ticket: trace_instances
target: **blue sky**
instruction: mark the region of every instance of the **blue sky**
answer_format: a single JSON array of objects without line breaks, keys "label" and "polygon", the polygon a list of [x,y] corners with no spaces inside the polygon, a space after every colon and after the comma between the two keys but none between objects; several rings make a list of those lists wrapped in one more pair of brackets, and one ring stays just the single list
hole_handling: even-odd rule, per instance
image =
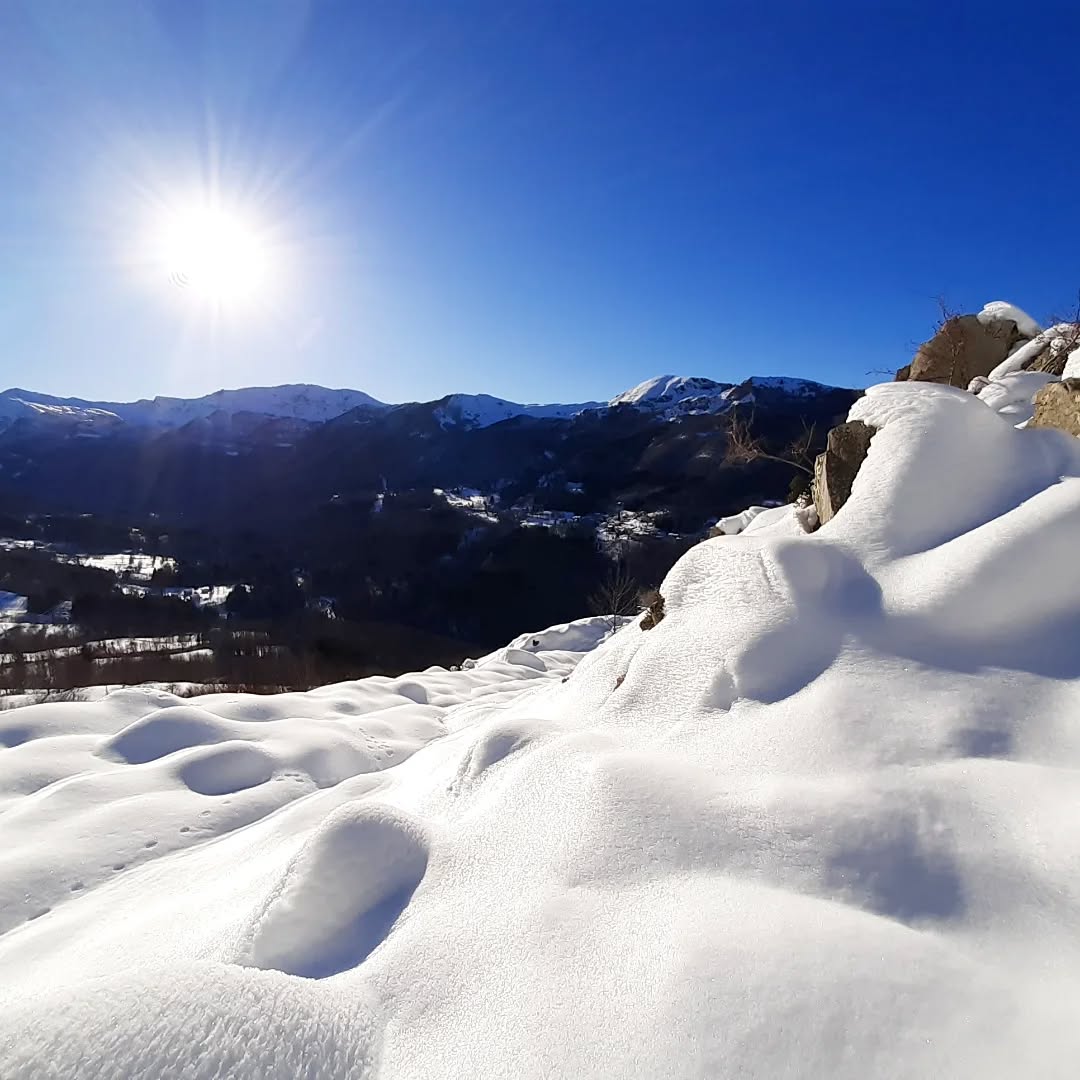
[{"label": "blue sky", "polygon": [[[481,390],[520,400],[600,399],[663,371],[737,380],[752,374],[788,374],[859,386],[904,363],[936,318],[935,296],[968,311],[991,299],[1012,299],[1037,317],[1073,310],[1080,281],[1075,253],[1077,74],[1066,53],[1080,21],[1067,7],[958,4],[527,2],[312,0],[0,0],[0,384],[113,400],[293,381],[357,387],[391,402]],[[168,270],[146,259],[148,222],[212,188],[271,238],[277,286],[244,307],[219,309],[168,281]]]}]

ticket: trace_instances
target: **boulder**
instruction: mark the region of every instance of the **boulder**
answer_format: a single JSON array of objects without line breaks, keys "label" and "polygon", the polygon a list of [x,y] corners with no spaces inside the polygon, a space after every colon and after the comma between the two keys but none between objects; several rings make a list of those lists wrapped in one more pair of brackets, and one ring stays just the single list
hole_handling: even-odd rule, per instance
[{"label": "boulder", "polygon": [[849,498],[854,480],[868,451],[875,429],[860,420],[845,422],[829,431],[826,450],[816,458],[813,488],[813,500],[819,524],[825,524],[834,516]]},{"label": "boulder", "polygon": [[1067,379],[1060,382],[1053,382],[1040,389],[1034,398],[1034,416],[1030,423],[1034,427],[1055,427],[1074,436],[1080,436],[1080,379]]},{"label": "boulder", "polygon": [[964,315],[948,319],[931,339],[919,347],[910,367],[909,379],[947,384],[966,389],[975,377],[988,375],[1009,355],[1010,351],[1022,338],[1015,321],[1003,319],[984,324],[976,315]]},{"label": "boulder", "polygon": [[900,368],[896,373],[894,381],[906,381],[910,379],[912,366],[910,363]]},{"label": "boulder", "polygon": [[658,590],[652,590],[643,598],[646,602],[646,608],[640,623],[640,629],[649,630],[655,627],[665,616],[665,600]]}]

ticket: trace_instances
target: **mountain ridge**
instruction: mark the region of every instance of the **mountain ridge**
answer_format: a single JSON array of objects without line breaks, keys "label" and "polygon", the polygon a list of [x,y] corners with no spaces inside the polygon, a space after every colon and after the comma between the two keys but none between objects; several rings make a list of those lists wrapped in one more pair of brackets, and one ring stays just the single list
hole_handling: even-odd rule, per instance
[{"label": "mountain ridge", "polygon": [[21,419],[73,423],[100,428],[119,424],[171,430],[222,413],[229,417],[244,413],[323,424],[359,408],[379,412],[417,405],[431,405],[439,427],[483,428],[520,416],[538,419],[566,419],[589,410],[604,410],[628,406],[672,418],[678,415],[724,412],[738,401],[745,403],[760,391],[804,396],[846,388],[782,376],[752,376],[740,383],[719,382],[706,377],[660,375],[605,400],[570,403],[521,403],[484,393],[453,393],[428,402],[385,403],[360,390],[301,383],[221,389],[196,398],[158,396],[123,402],[57,396],[14,387],[0,393],[0,427]]}]

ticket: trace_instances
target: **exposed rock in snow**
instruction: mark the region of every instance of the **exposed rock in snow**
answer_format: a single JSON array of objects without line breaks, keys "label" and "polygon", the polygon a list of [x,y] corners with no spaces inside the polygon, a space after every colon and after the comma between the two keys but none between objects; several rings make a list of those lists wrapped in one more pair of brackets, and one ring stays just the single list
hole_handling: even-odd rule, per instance
[{"label": "exposed rock in snow", "polygon": [[1005,360],[1019,336],[1015,321],[1002,319],[985,320],[973,315],[963,315],[948,319],[933,337],[919,348],[910,366],[909,379],[940,383],[966,388],[976,376],[986,376]]},{"label": "exposed rock in snow", "polygon": [[823,525],[833,518],[850,496],[852,486],[861,466],[867,455],[874,430],[860,420],[853,420],[838,426],[828,433],[826,449],[816,458],[812,491],[818,522]]},{"label": "exposed rock in snow", "polygon": [[1056,428],[1074,436],[1080,436],[1080,380],[1051,381],[1036,393],[1034,400],[1032,426]]}]

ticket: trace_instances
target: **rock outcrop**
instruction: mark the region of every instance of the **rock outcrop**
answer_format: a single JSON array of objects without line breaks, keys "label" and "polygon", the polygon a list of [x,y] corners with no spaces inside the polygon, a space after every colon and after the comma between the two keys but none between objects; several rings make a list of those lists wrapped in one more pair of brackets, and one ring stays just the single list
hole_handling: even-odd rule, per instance
[{"label": "rock outcrop", "polygon": [[658,590],[652,590],[643,598],[648,602],[639,626],[644,630],[650,630],[659,624],[665,616],[665,599]]},{"label": "rock outcrop", "polygon": [[1058,428],[1074,436],[1080,436],[1080,379],[1068,379],[1063,381],[1050,383],[1039,390],[1034,399],[1034,415],[1030,426]]},{"label": "rock outcrop", "polygon": [[1045,347],[1030,364],[1025,365],[1025,370],[1039,371],[1062,377],[1068,357],[1080,344],[1080,324],[1058,324],[1047,332],[1050,338]]},{"label": "rock outcrop", "polygon": [[984,323],[977,315],[963,315],[949,318],[933,337],[919,348],[910,366],[908,379],[942,383],[966,389],[974,378],[987,375],[1006,359],[1012,349],[1024,339],[1013,319],[997,319]]},{"label": "rock outcrop", "polygon": [[816,458],[813,486],[813,499],[819,524],[823,525],[833,517],[849,498],[854,480],[867,454],[875,429],[861,421],[855,420],[840,424],[829,432],[826,450]]}]

